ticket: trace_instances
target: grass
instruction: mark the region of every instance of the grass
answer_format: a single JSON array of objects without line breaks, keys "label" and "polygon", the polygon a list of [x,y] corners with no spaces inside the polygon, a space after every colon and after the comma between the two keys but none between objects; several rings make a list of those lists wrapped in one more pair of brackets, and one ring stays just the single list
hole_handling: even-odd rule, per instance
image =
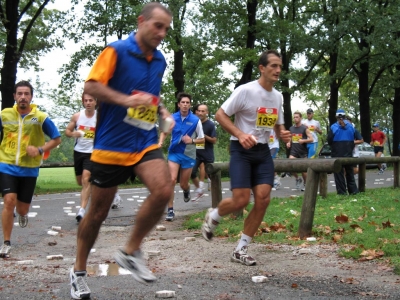
[{"label": "grass", "polygon": [[[318,196],[313,224],[312,235],[317,238],[317,243],[337,243],[340,248],[339,255],[348,258],[356,259],[362,261],[377,259],[385,260],[394,266],[394,272],[400,275],[400,222],[399,218],[400,204],[400,189],[382,188],[380,189],[371,189],[355,196],[341,196],[331,193],[325,200]],[[267,244],[276,243],[299,245],[306,243],[316,243],[298,239],[298,232],[302,202],[302,197],[296,199],[284,198],[273,198],[262,223],[254,238],[255,242]],[[235,241],[238,239],[243,229],[243,218],[237,218],[233,215],[225,216],[216,230],[215,235],[228,238]],[[199,230],[203,221],[205,212],[201,212],[190,216],[184,223],[185,228],[191,230]],[[250,203],[244,212],[243,217],[246,217],[248,211],[253,207]]]},{"label": "grass", "polygon": [[[68,192],[80,191],[81,187],[77,184],[73,167],[63,167],[61,168],[42,168],[40,169],[35,190],[35,194],[61,193]],[[128,183],[122,186],[125,188],[135,187],[140,186],[140,183],[135,180],[134,184]]]},{"label": "grass", "polygon": [[81,191],[81,187],[77,184],[73,167],[66,167],[64,168],[40,168],[36,186],[35,190],[35,194],[56,193],[77,191]]}]

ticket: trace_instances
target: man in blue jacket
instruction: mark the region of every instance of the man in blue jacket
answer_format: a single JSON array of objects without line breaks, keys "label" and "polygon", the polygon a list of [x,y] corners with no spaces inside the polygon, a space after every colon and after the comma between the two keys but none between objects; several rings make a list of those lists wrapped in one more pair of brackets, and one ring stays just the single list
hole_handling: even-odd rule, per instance
[{"label": "man in blue jacket", "polygon": [[[328,142],[331,147],[332,151],[331,157],[352,157],[352,153],[354,148],[355,131],[353,125],[349,121],[345,119],[345,111],[342,109],[338,109],[336,113],[337,122],[332,125],[328,134]],[[356,194],[359,192],[355,181],[353,167],[352,165],[345,165],[338,173],[334,173],[335,182],[336,186],[337,194],[347,195],[347,190],[349,194]]]},{"label": "man in blue jacket", "polygon": [[[182,188],[185,202],[190,202],[190,185],[189,181],[191,173],[196,161],[196,144],[203,144],[205,140],[201,121],[196,115],[191,112],[190,107],[191,109],[192,96],[189,94],[181,92],[177,96],[179,110],[172,115],[175,121],[176,126],[173,129],[171,135],[171,142],[168,151],[168,164],[172,181],[172,186],[175,186],[179,174],[179,179],[180,187]],[[174,197],[174,193],[173,191],[167,206],[167,212],[166,221],[173,221],[175,214],[173,207]],[[163,132],[160,135],[160,143],[162,144],[167,134]]]}]

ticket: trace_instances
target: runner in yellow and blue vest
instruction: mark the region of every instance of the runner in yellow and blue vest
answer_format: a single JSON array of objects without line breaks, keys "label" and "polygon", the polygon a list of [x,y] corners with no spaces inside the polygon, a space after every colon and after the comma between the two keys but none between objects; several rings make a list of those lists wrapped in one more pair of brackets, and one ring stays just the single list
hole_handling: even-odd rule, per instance
[{"label": "runner in yellow and blue vest", "polygon": [[[3,137],[0,147],[0,181],[4,204],[2,212],[2,226],[4,242],[0,249],[0,257],[4,257],[8,256],[11,249],[11,234],[13,226],[14,210],[15,206],[18,214],[18,219],[20,227],[26,227],[28,222],[28,214],[44,152],[49,151],[58,146],[61,142],[60,134],[53,122],[49,119],[47,115],[39,110],[35,104],[31,104],[33,93],[33,87],[28,81],[19,81],[14,88],[14,97],[16,104],[11,108],[6,108],[1,112],[0,127]],[[51,140],[45,143],[45,133]]]}]

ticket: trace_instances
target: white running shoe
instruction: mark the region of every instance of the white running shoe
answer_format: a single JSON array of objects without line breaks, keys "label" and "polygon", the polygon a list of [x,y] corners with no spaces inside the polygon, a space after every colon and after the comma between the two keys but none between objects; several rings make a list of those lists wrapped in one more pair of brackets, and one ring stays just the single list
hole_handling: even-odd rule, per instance
[{"label": "white running shoe", "polygon": [[10,252],[11,248],[11,246],[5,243],[5,244],[2,245],[0,249],[0,257],[3,258],[8,256]]},{"label": "white running shoe", "polygon": [[111,207],[113,209],[117,209],[121,207],[122,199],[118,193],[116,193]]},{"label": "white running shoe", "polygon": [[296,181],[296,188],[299,189],[301,188],[301,185],[303,181],[302,178],[298,178],[294,181]]},{"label": "white running shoe", "polygon": [[87,277],[87,275],[86,271],[74,272],[73,268],[70,269],[70,273],[71,297],[74,299],[90,299],[90,294],[91,292],[88,286],[86,281]]},{"label": "white running shoe", "polygon": [[256,264],[256,260],[251,256],[247,254],[248,247],[247,246],[243,246],[239,251],[234,250],[231,256],[231,260],[232,262],[236,262],[249,266],[255,265]]},{"label": "white running shoe", "polygon": [[155,281],[157,278],[153,274],[146,266],[141,254],[137,256],[129,255],[122,251],[123,250],[118,250],[115,256],[115,261],[123,268],[131,272],[131,274],[136,281],[143,283],[147,283]]},{"label": "white running shoe", "polygon": [[281,184],[281,182],[279,181],[275,181],[274,184],[273,189],[274,187],[276,191],[277,190],[280,188]]},{"label": "white running shoe", "polygon": [[204,189],[200,188],[197,188],[195,191],[196,195],[195,198],[192,199],[192,201],[196,201],[200,199],[204,194]]},{"label": "white running shoe", "polygon": [[22,216],[24,215],[18,215],[18,221],[21,228],[23,228],[27,226],[28,222],[28,215]]},{"label": "white running shoe", "polygon": [[85,210],[84,208],[80,208],[78,211],[77,216],[76,214],[76,219],[78,223],[81,221],[85,214]]},{"label": "white running shoe", "polygon": [[214,230],[218,225],[219,223],[214,220],[210,217],[210,214],[213,210],[213,208],[209,208],[205,216],[205,218],[204,222],[202,226],[202,234],[205,240],[209,241],[212,239]]}]

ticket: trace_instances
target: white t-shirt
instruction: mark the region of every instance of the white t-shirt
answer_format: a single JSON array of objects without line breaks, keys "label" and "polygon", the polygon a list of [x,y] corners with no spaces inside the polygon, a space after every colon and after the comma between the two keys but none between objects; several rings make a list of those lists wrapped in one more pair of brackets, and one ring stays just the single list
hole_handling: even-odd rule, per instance
[{"label": "white t-shirt", "polygon": [[275,148],[279,148],[280,147],[279,140],[277,138],[274,130],[271,130],[270,133],[269,144],[269,148],[271,149]]},{"label": "white t-shirt", "polygon": [[83,153],[92,153],[95,134],[96,123],[97,119],[97,111],[95,111],[93,116],[89,118],[85,115],[85,110],[81,110],[78,119],[76,123],[76,130],[82,131],[82,137],[76,138],[76,143],[74,149],[75,151]]},{"label": "white t-shirt", "polygon": [[[245,133],[254,135],[257,139],[259,143],[267,144],[269,141],[270,132],[273,128],[275,124],[284,124],[282,105],[283,99],[282,94],[273,88],[271,92],[264,89],[256,80],[242,85],[235,89],[229,98],[223,103],[221,107],[228,116],[235,115],[234,125]],[[230,140],[239,140],[235,137],[231,136]]]},{"label": "white t-shirt", "polygon": [[311,133],[313,137],[313,143],[319,142],[318,141],[318,137],[316,129],[317,129],[321,130],[320,123],[320,122],[313,119],[311,120],[306,119],[304,120],[303,118],[302,123],[303,124],[308,128]]}]

